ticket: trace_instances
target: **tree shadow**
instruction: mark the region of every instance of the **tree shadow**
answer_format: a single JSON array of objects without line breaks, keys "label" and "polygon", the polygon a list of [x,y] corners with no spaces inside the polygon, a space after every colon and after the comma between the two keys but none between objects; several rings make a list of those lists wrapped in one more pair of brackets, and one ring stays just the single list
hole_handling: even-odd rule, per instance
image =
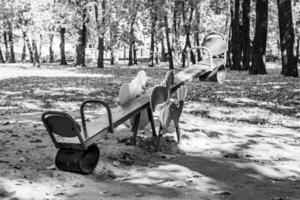
[{"label": "tree shadow", "polygon": [[[168,162],[186,167],[191,170],[209,177],[227,186],[231,193],[230,198],[233,199],[268,199],[272,198],[275,199],[275,197],[285,199],[299,199],[300,195],[299,188],[300,188],[300,184],[283,179],[268,176],[263,166],[256,166],[240,159],[216,158],[210,158],[199,156],[179,156],[172,159]],[[273,171],[280,170],[275,168],[274,167]],[[298,175],[300,175],[298,171]]]}]

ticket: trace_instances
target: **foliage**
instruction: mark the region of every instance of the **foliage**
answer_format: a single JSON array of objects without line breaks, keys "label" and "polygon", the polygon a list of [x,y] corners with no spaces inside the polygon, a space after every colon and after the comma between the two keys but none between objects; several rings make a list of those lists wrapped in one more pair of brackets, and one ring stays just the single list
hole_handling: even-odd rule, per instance
[{"label": "foliage", "polygon": [[[192,1],[174,0],[165,0],[161,1],[157,0],[116,0],[106,1],[106,7],[103,12],[101,4],[104,0],[87,0],[83,1],[75,0],[64,1],[60,0],[14,0],[10,1],[0,0],[0,40],[3,31],[7,29],[7,21],[13,24],[15,38],[22,38],[22,31],[26,32],[31,39],[39,35],[46,36],[50,34],[58,35],[59,28],[65,28],[67,33],[66,38],[68,43],[75,44],[78,37],[79,30],[82,28],[82,16],[83,10],[87,10],[87,14],[86,24],[88,28],[88,43],[96,47],[97,39],[100,35],[104,35],[105,43],[105,50],[119,49],[123,46],[127,46],[133,41],[141,48],[150,49],[148,40],[151,34],[151,24],[154,17],[157,21],[155,27],[155,41],[157,46],[164,34],[164,24],[163,17],[168,16],[169,24],[171,31],[171,39],[173,47],[179,44],[179,51],[182,51],[185,45],[185,29],[186,25],[190,25],[192,46],[194,43],[194,33],[199,32],[202,39],[206,33],[216,31],[227,35],[230,25],[229,0],[224,1],[220,0],[196,0]],[[278,23],[278,14],[276,1],[270,1],[269,6],[269,27],[267,48],[269,54],[279,55],[278,44],[279,36]],[[295,27],[298,32],[300,28],[300,3],[295,0],[293,8]],[[255,22],[255,7],[256,1],[251,1],[251,12],[250,16],[251,22],[251,39],[253,39]],[[174,13],[176,9],[176,4],[182,4],[183,2],[184,7],[179,7],[178,16],[178,32],[175,34],[174,23]],[[188,18],[192,7],[200,13],[199,18],[196,17],[194,11],[190,24],[187,19],[185,23],[182,18],[183,14]],[[98,18],[95,17],[95,7],[98,13]],[[131,33],[131,27],[133,27],[133,33]]]}]

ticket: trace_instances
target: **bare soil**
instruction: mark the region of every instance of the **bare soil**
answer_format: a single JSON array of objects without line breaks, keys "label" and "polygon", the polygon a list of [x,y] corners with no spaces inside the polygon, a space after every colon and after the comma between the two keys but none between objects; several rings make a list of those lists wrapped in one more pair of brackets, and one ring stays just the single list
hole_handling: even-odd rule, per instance
[{"label": "bare soil", "polygon": [[[40,119],[42,112],[48,110],[58,110],[67,112],[79,120],[79,106],[84,100],[94,98],[106,101],[113,107],[118,104],[118,90],[122,83],[130,81],[143,66],[129,67],[120,66],[101,69],[91,68],[62,67],[55,65],[43,66],[40,70],[24,64],[10,65],[0,65],[0,199],[74,200],[115,199],[154,199],[263,200],[300,200],[300,83],[299,78],[282,77],[278,64],[268,64],[268,75],[249,76],[246,72],[229,71],[225,82],[222,86],[216,83],[195,81],[187,84],[189,92],[180,122],[182,141],[177,145],[174,131],[164,136],[158,152],[154,151],[155,142],[149,126],[144,133],[139,133],[137,146],[127,144],[132,134],[128,124],[120,125],[113,134],[105,134],[97,143],[101,156],[95,171],[89,175],[83,175],[57,170],[53,164],[56,151]],[[167,69],[164,65],[151,69],[143,67],[150,78],[148,88],[162,81]],[[157,113],[155,113],[156,124],[158,124]],[[91,120],[97,115],[91,113]]]}]

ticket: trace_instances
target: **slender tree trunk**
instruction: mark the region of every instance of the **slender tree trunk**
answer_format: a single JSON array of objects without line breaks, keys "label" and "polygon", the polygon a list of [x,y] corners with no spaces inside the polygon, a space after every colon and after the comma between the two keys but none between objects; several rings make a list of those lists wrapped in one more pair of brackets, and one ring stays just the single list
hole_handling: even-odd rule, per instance
[{"label": "slender tree trunk", "polygon": [[[187,52],[187,50],[191,48],[190,33],[192,19],[194,10],[193,3],[191,3],[190,6],[190,16],[188,22],[186,19],[184,8],[183,6],[183,8],[182,17],[183,15],[184,26],[186,37],[186,41],[184,49],[182,55],[182,67],[185,67],[185,63]],[[193,52],[194,51],[190,51],[190,61],[194,64],[196,63],[195,58]],[[184,6],[184,1],[183,4]]]},{"label": "slender tree trunk", "polygon": [[34,53],[34,60],[33,58],[34,62],[33,62],[35,67],[40,67],[40,62],[38,50],[37,45],[35,39],[32,39],[32,45]]},{"label": "slender tree trunk", "polygon": [[53,43],[54,35],[53,34],[49,34],[49,61],[50,63],[54,62],[54,58]]},{"label": "slender tree trunk", "polygon": [[128,66],[129,66],[133,65],[133,44],[131,43],[129,47],[129,55],[128,53],[129,58],[127,59],[129,59]]},{"label": "slender tree trunk", "polygon": [[97,68],[104,68],[104,39],[103,37],[99,37],[98,40],[98,55],[97,64]]},{"label": "slender tree trunk", "polygon": [[23,45],[22,49],[21,62],[25,62],[26,60],[26,33],[25,36],[23,31]]},{"label": "slender tree trunk", "polygon": [[294,39],[295,35],[294,34],[293,21],[292,16],[291,1],[289,0],[277,0],[279,19],[280,38],[280,42],[282,61],[282,74],[286,76],[289,76],[298,77],[297,63],[295,61],[295,56],[294,47],[295,49]]},{"label": "slender tree trunk", "polygon": [[79,34],[77,43],[76,48],[76,57],[75,66],[79,66],[86,67],[85,62],[85,55],[86,37],[86,33],[87,31],[85,22],[86,18],[86,8],[84,8],[83,11],[82,25],[82,29],[80,31],[79,29]]},{"label": "slender tree trunk", "polygon": [[[195,33],[194,34],[195,46],[199,47],[200,45],[200,31],[199,27],[200,23],[200,10],[198,6],[198,4],[197,4],[195,13],[197,28]],[[199,49],[197,49],[197,60],[199,63],[202,59],[201,54],[201,50]]]},{"label": "slender tree trunk", "polygon": [[23,37],[25,38],[25,42],[26,42],[30,58],[30,62],[33,63],[34,63],[33,50],[28,37],[25,31],[23,31]]},{"label": "slender tree trunk", "polygon": [[154,57],[155,35],[155,28],[157,20],[156,14],[155,11],[152,11],[151,16],[151,22],[152,20],[151,27],[151,35],[150,50],[150,62],[149,67],[153,67],[154,65]]},{"label": "slender tree trunk", "polygon": [[67,63],[65,53],[65,28],[61,27],[60,30],[60,55],[61,53],[60,65],[67,65]]},{"label": "slender tree trunk", "polygon": [[1,46],[0,49],[0,63],[5,63],[3,56]]},{"label": "slender tree trunk", "polygon": [[123,56],[123,60],[125,64],[126,56],[126,46],[124,46]]},{"label": "slender tree trunk", "polygon": [[300,54],[299,50],[300,44],[300,40],[298,39],[297,38],[296,45],[296,51],[295,64],[297,68],[299,58],[299,54]]},{"label": "slender tree trunk", "polygon": [[243,56],[242,60],[243,62],[243,66],[242,68],[246,70],[249,70],[250,66],[250,0],[243,0],[243,25],[242,30],[243,34],[243,48],[242,53],[243,51]]},{"label": "slender tree trunk", "polygon": [[136,43],[134,40],[133,47],[133,56],[134,64],[138,64],[137,59],[137,52]]},{"label": "slender tree trunk", "polygon": [[115,58],[114,54],[114,50],[112,49],[111,48],[110,55],[111,55],[110,58],[111,56],[110,63],[112,65],[114,65]]},{"label": "slender tree trunk", "polygon": [[227,55],[226,62],[226,66],[227,68],[231,68],[233,64],[232,59],[232,24],[230,23],[229,33],[228,38],[228,47],[226,57]]},{"label": "slender tree trunk", "polygon": [[132,23],[131,21],[130,36],[130,41],[129,56],[129,61],[128,66],[130,66],[134,64],[133,62],[133,58],[134,44],[135,40],[134,31],[134,25],[136,16],[133,16]]},{"label": "slender tree trunk", "polygon": [[13,32],[12,25],[9,21],[8,24],[8,37],[10,49],[10,54],[9,63],[14,63],[16,62],[15,57],[14,49],[13,36]]},{"label": "slender tree trunk", "polygon": [[164,34],[162,34],[161,43],[161,60],[162,62],[166,62],[167,60],[165,49],[164,40]]},{"label": "slender tree trunk", "polygon": [[10,56],[8,45],[7,33],[5,30],[3,34],[5,49],[5,58],[6,62],[9,62]]},{"label": "slender tree trunk", "polygon": [[[110,48],[110,56],[111,60],[110,58],[110,64],[113,65],[114,65],[115,61],[114,48],[112,45]],[[113,41],[114,39],[114,34],[112,28],[110,30],[110,40]]]},{"label": "slender tree trunk", "polygon": [[256,23],[254,40],[253,49],[253,54],[252,63],[249,72],[251,74],[266,74],[266,65],[265,61],[266,43],[267,39],[268,21],[268,0],[257,0],[256,7]]},{"label": "slender tree trunk", "polygon": [[[180,15],[183,11],[183,7],[182,6],[184,2],[181,0],[175,0],[174,3],[173,20],[173,24],[174,36],[172,44],[172,49],[174,52],[173,56],[171,57],[174,57],[175,62],[178,63],[180,62],[180,55],[181,47],[179,42],[180,38],[180,29],[181,19]],[[170,34],[170,31],[169,32]]]},{"label": "slender tree trunk", "polygon": [[[98,52],[97,67],[100,68],[104,68],[104,30],[105,18],[103,17],[102,20],[101,25],[102,23],[102,28],[100,24],[99,25],[98,14],[98,8],[96,4],[95,7],[95,14],[96,22],[98,27],[99,33],[100,31],[99,35],[100,35],[98,39]],[[106,10],[106,0],[103,0],[101,5],[102,9],[102,16],[106,15],[105,14]]]},{"label": "slender tree trunk", "polygon": [[166,16],[164,16],[165,29],[166,35],[167,45],[168,53],[169,69],[172,70],[174,69],[173,59],[171,46],[170,42],[170,38],[169,37],[170,31],[168,23],[168,17]]},{"label": "slender tree trunk", "polygon": [[43,62],[42,61],[42,52],[43,38],[42,34],[39,35],[40,39],[38,40],[40,40],[39,45],[39,51],[38,49],[39,55],[39,63]]},{"label": "slender tree trunk", "polygon": [[[233,6],[231,7],[233,15],[232,22],[232,41],[231,39],[232,45],[232,57],[233,65],[231,69],[236,70],[241,70],[241,54],[240,31],[239,16],[240,0],[231,0]],[[257,0],[259,1],[261,0]]]},{"label": "slender tree trunk", "polygon": [[158,47],[158,43],[156,43],[155,48],[156,48],[155,53],[155,63],[158,64],[159,64],[159,58],[158,53],[159,55]]}]

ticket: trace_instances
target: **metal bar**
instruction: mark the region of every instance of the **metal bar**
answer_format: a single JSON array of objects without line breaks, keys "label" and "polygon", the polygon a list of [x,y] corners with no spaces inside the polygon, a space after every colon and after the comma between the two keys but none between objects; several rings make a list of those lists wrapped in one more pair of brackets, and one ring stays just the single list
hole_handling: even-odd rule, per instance
[{"label": "metal bar", "polygon": [[141,112],[136,115],[134,120],[135,120],[132,130],[133,132],[133,144],[136,145],[136,139],[138,131],[139,122],[140,120]]},{"label": "metal bar", "polygon": [[189,57],[190,51],[194,50],[195,49],[201,49],[206,50],[209,54],[210,63],[210,67],[213,67],[213,57],[211,51],[211,50],[206,47],[200,46],[196,47],[193,47],[189,49],[187,57],[188,59],[188,68],[189,66],[190,58]]},{"label": "metal bar", "polygon": [[80,108],[81,118],[83,128],[85,139],[89,138],[88,137],[86,126],[86,122],[84,112],[85,105],[87,105],[89,103],[101,104],[102,105],[106,108],[109,122],[109,130],[112,134],[113,132],[113,126],[111,110],[109,106],[106,102],[99,100],[87,100],[83,102]]},{"label": "metal bar", "polygon": [[156,137],[157,136],[156,132],[154,119],[151,107],[149,106],[147,107],[148,113],[148,114],[151,125],[153,137]]}]

